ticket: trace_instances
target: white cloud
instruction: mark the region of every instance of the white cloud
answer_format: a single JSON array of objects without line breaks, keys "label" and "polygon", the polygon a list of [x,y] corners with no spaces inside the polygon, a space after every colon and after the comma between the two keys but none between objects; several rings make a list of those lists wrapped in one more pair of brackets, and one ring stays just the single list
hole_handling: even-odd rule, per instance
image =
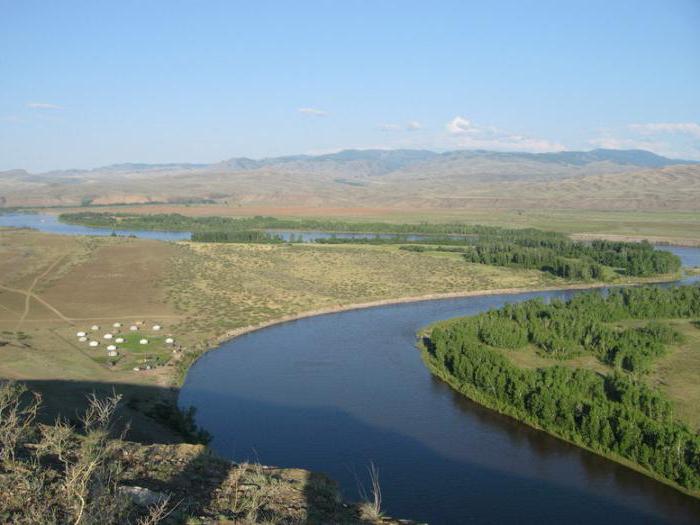
[{"label": "white cloud", "polygon": [[404,124],[392,123],[386,123],[379,125],[379,129],[383,131],[390,132],[416,131],[422,128],[421,122],[415,121],[410,121]]},{"label": "white cloud", "polygon": [[446,128],[450,136],[450,140],[454,146],[466,149],[481,149],[507,151],[542,152],[561,151],[566,149],[563,145],[544,139],[530,137],[512,133],[492,126],[481,126],[462,116],[457,116],[446,124]]},{"label": "white cloud", "polygon": [[622,138],[610,136],[603,136],[589,140],[588,143],[594,147],[606,149],[639,149],[659,152],[663,148],[663,143],[649,140],[642,140],[627,138]]},{"label": "white cloud", "polygon": [[692,122],[674,123],[670,123],[655,123],[633,124],[629,125],[628,128],[633,131],[646,135],[663,134],[682,134],[700,138],[700,124]]},{"label": "white cloud", "polygon": [[673,158],[700,159],[700,124],[692,122],[662,122],[658,123],[642,123],[630,124],[621,128],[612,130],[603,130],[598,137],[593,138],[588,142],[593,146],[611,149],[642,149]]},{"label": "white cloud", "polygon": [[318,117],[324,117],[328,116],[328,112],[320,109],[308,107],[303,107],[298,109],[298,112],[304,115]]},{"label": "white cloud", "polygon": [[460,116],[457,116],[449,122],[448,122],[447,126],[447,130],[452,134],[457,134],[470,133],[474,131],[474,128],[470,120]]},{"label": "white cloud", "polygon": [[58,110],[63,108],[58,105],[50,103],[38,102],[28,102],[26,105],[27,107],[32,109],[49,110]]}]

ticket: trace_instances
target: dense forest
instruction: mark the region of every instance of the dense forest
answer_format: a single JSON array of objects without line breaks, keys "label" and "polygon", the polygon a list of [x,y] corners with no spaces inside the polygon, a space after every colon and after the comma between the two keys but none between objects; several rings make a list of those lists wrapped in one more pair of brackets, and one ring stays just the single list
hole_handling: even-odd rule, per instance
[{"label": "dense forest", "polygon": [[[426,342],[426,361],[435,373],[475,400],[518,419],[600,452],[618,455],[690,490],[700,490],[700,436],[674,418],[671,403],[658,392],[646,386],[640,378],[654,360],[665,352],[666,344],[678,341],[679,335],[667,325],[653,320],[667,318],[692,318],[700,316],[700,286],[682,286],[668,289],[645,287],[614,290],[605,295],[597,293],[581,294],[566,302],[531,300],[475,316],[444,322],[435,326]],[[507,354],[529,344],[534,345],[542,355],[558,358],[570,357],[581,352],[590,352],[613,368],[606,376],[588,370],[558,365],[531,370],[521,369],[511,363]],[[613,323],[636,319],[631,327],[617,327]]]},{"label": "dense forest", "polygon": [[[338,233],[363,233],[375,236],[354,238],[332,236],[313,241],[324,244],[399,244],[403,250],[420,252],[429,251],[447,251],[463,253],[465,261],[490,265],[536,269],[564,278],[578,281],[609,280],[619,274],[636,277],[643,277],[677,272],[680,268],[680,259],[669,252],[657,250],[647,242],[637,243],[594,241],[590,243],[572,241],[563,234],[533,229],[513,229],[488,226],[452,223],[446,224],[427,224],[359,223],[314,219],[282,219],[270,217],[188,217],[176,214],[132,215],[83,212],[60,215],[60,219],[65,222],[111,229],[135,229],[177,231],[192,231],[192,241],[207,242],[279,243],[283,241],[274,231],[320,231]],[[303,242],[300,237],[289,242]]]},{"label": "dense forest", "polygon": [[568,240],[533,239],[525,238],[507,242],[493,242],[482,239],[472,250],[465,253],[465,257],[468,261],[484,264],[540,269],[562,277],[582,280],[599,279],[604,275],[604,266],[620,269],[625,275],[636,276],[647,276],[677,272],[680,268],[680,259],[672,253],[655,249],[646,241],[639,243],[594,241],[590,244]]}]

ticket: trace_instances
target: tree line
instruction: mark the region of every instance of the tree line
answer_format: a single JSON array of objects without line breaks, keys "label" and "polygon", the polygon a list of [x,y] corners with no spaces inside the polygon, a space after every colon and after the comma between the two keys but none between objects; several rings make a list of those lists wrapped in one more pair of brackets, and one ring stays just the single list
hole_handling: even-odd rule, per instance
[{"label": "tree line", "polygon": [[263,231],[253,230],[248,231],[216,231],[194,232],[192,234],[191,240],[197,242],[232,243],[281,243],[285,241],[278,235],[273,235]]},{"label": "tree line", "polygon": [[263,216],[245,217],[222,217],[218,216],[190,217],[179,214],[155,214],[143,215],[124,213],[100,213],[82,212],[61,214],[59,218],[64,222],[94,227],[174,231],[224,231],[279,230],[318,231],[343,233],[416,234],[455,235],[466,236],[495,236],[504,241],[526,237],[557,239],[566,239],[564,235],[533,229],[511,229],[489,226],[458,223],[426,223],[351,222],[323,219],[311,219],[279,218]]},{"label": "tree line", "polygon": [[[631,319],[694,317],[700,315],[700,285],[667,289],[645,287],[611,291],[607,296],[595,293],[581,294],[566,302],[554,301],[550,304],[535,300],[508,306],[476,316],[442,323],[433,329],[426,343],[427,360],[434,372],[443,377],[465,394],[479,402],[576,443],[603,453],[613,453],[641,465],[656,474],[691,490],[700,489],[700,437],[674,418],[671,403],[658,392],[648,387],[635,375],[624,370],[637,370],[637,359],[645,364],[664,351],[664,344],[677,340],[677,334],[667,326],[655,321],[639,328],[617,329],[608,326],[609,322]],[[520,369],[492,348],[516,349],[530,343],[547,352],[590,351],[617,368],[605,376],[590,371],[557,365],[533,370]]]},{"label": "tree line", "polygon": [[470,262],[493,265],[538,269],[561,277],[580,280],[597,280],[603,278],[606,267],[617,268],[626,275],[640,277],[677,272],[680,268],[681,262],[679,257],[667,251],[657,250],[646,241],[639,243],[596,241],[589,243],[577,242],[569,240],[541,240],[524,238],[508,242],[494,242],[483,239],[464,255],[465,259]]},{"label": "tree line", "polygon": [[[669,326],[655,320],[666,318],[691,318],[700,316],[700,286],[686,286],[662,288],[648,286],[610,290],[606,295],[596,292],[581,293],[566,302],[556,299],[546,303],[540,299],[533,299],[455,321],[455,326],[466,340],[501,348],[514,349],[533,344],[543,356],[561,359],[567,359],[583,353],[590,353],[606,364],[631,372],[645,373],[655,359],[664,354],[666,344],[679,342],[680,335]],[[628,320],[650,320],[641,326],[619,328],[611,324]]]}]

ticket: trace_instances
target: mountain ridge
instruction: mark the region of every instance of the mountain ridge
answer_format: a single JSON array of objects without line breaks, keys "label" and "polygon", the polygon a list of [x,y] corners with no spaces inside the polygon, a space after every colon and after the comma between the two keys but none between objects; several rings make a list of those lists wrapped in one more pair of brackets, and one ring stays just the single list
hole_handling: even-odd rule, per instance
[{"label": "mountain ridge", "polygon": [[439,153],[427,150],[349,150],[321,155],[295,155],[258,160],[240,157],[212,164],[159,164],[127,163],[89,170],[68,170],[34,174],[19,170],[0,172],[0,206],[76,206],[156,203],[178,205],[190,203],[223,204],[227,206],[375,207],[472,209],[557,207],[599,209],[700,209],[700,163],[663,157],[643,150],[610,150],[599,149],[584,152],[528,153],[462,150]]},{"label": "mountain ridge", "polygon": [[479,150],[451,150],[440,152],[424,149],[345,149],[337,152],[316,155],[302,154],[256,158],[244,157],[235,157],[212,163],[153,163],[131,162],[118,163],[87,169],[75,169],[51,170],[44,172],[29,172],[21,168],[16,168],[0,171],[0,175],[23,172],[28,175],[62,174],[61,175],[94,173],[106,171],[115,172],[129,172],[175,170],[217,170],[244,171],[266,168],[277,165],[304,162],[382,162],[397,169],[416,163],[439,159],[463,159],[528,160],[581,166],[597,162],[612,162],[618,164],[645,167],[661,167],[684,164],[698,164],[700,161],[665,157],[646,150],[636,149],[619,150],[598,148],[591,150],[567,150],[559,152],[534,153],[511,151]]}]

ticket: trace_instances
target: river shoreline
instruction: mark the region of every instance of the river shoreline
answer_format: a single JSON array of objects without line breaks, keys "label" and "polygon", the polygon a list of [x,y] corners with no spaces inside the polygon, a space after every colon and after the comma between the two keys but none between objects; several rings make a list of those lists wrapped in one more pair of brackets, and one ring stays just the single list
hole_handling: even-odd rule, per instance
[{"label": "river shoreline", "polygon": [[[575,442],[549,430],[543,428],[533,422],[516,417],[511,411],[503,408],[481,396],[475,389],[469,388],[469,384],[461,387],[453,378],[438,367],[424,345],[420,342],[419,347],[422,359],[431,374],[445,383],[454,391],[480,406],[486,408],[536,430],[544,433],[569,444],[587,451],[631,469],[647,477],[670,487],[692,498],[700,499],[700,491],[692,491],[654,473],[641,465],[613,453],[597,450],[584,444]],[[426,327],[424,334],[429,334],[431,327]]]},{"label": "river shoreline", "polygon": [[[603,282],[587,283],[574,283],[558,286],[514,288],[487,289],[458,292],[435,293],[416,296],[388,299],[345,305],[338,305],[284,316],[268,321],[254,325],[250,325],[230,330],[221,335],[207,342],[207,347],[201,355],[206,353],[235,338],[270,327],[307,318],[376,307],[437,300],[507,294],[519,294],[556,291],[596,289],[609,287],[636,286],[652,284],[672,283],[683,276],[675,274],[664,278],[618,283]],[[190,365],[194,364],[195,360]]]}]

